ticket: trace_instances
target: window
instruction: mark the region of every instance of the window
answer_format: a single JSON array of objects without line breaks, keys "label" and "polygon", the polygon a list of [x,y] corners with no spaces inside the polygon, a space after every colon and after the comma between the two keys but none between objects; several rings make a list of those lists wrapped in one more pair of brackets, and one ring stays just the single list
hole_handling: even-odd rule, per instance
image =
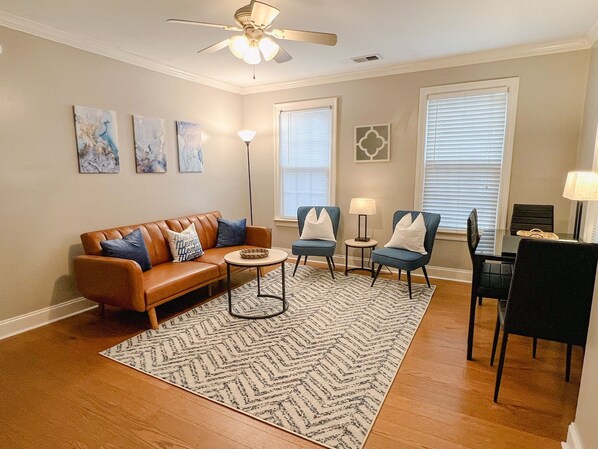
[{"label": "window", "polygon": [[439,213],[441,217],[440,228],[446,231],[464,232],[466,228],[467,217],[473,208],[477,208],[480,229],[505,228],[518,84],[518,78],[505,79],[426,88],[420,90],[420,112],[418,150],[418,170],[416,178],[416,206],[424,211]]},{"label": "window", "polygon": [[307,205],[334,205],[334,170],[336,135],[336,97],[327,99],[303,101],[275,105],[277,170],[276,189],[276,220],[296,220],[297,207]]}]

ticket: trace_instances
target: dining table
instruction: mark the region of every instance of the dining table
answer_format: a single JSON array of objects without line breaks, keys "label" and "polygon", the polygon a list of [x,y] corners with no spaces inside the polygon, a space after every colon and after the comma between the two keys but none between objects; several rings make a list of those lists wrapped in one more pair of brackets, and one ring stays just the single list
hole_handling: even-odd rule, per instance
[{"label": "dining table", "polygon": [[[471,292],[469,322],[467,344],[467,359],[472,361],[473,355],[473,345],[475,318],[477,302],[477,293],[480,281],[481,270],[484,262],[493,261],[499,263],[514,263],[516,258],[517,250],[520,242],[522,238],[533,238],[515,235],[511,235],[510,230],[504,229],[485,229],[480,232],[480,239],[475,251],[473,259],[472,286]],[[559,241],[574,241],[571,234],[559,233],[555,233]]]}]

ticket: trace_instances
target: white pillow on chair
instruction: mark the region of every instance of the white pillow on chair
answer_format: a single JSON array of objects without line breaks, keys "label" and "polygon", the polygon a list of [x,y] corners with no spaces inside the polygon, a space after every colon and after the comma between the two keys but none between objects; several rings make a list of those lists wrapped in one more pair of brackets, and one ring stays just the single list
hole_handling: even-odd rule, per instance
[{"label": "white pillow on chair", "polygon": [[408,213],[402,217],[396,225],[390,241],[384,246],[388,248],[392,248],[403,249],[419,253],[423,255],[427,254],[427,253],[424,247],[424,243],[426,232],[425,222],[421,213],[412,221],[411,213]]},{"label": "white pillow on chair", "polygon": [[331,219],[326,209],[322,208],[319,218],[317,216],[316,209],[311,207],[305,218],[303,230],[299,239],[308,240],[327,240],[336,242],[336,238],[335,238]]}]

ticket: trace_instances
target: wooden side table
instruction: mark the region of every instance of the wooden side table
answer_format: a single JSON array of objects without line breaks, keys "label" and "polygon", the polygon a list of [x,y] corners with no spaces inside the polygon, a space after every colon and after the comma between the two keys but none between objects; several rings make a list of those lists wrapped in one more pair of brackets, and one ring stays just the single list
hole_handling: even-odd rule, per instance
[{"label": "wooden side table", "polygon": [[[284,313],[288,307],[286,300],[285,283],[285,262],[289,255],[284,251],[273,249],[269,249],[269,254],[267,257],[258,259],[245,259],[240,256],[241,250],[232,252],[225,255],[224,259],[227,265],[227,282],[228,298],[229,314],[237,318],[252,319],[261,319],[270,318]],[[234,312],[232,302],[231,279],[231,266],[247,268],[255,268],[258,270],[257,277],[257,297],[263,297],[276,299],[281,301],[281,310],[277,312],[264,316],[243,315]],[[270,266],[277,264],[281,264],[281,280],[282,292],[281,296],[261,293],[260,277],[259,268]]]},{"label": "wooden side table", "polygon": [[[366,242],[361,241],[357,241],[354,239],[345,240],[345,275],[347,275],[349,271],[358,270],[369,270],[372,278],[374,275],[374,270],[370,260],[370,267],[364,267],[364,251],[367,247],[374,251],[378,243],[376,240],[371,239]],[[348,251],[349,247],[361,249],[361,267],[352,268],[348,268]]]}]

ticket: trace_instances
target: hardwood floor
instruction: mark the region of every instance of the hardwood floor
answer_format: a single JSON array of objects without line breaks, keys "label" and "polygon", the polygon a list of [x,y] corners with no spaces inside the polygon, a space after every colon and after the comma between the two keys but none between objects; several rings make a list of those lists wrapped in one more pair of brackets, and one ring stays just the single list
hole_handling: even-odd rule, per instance
[{"label": "hardwood floor", "polygon": [[[88,312],[0,341],[0,448],[219,448],[316,448],[320,446],[104,358],[97,353],[148,328],[147,315],[108,308],[102,319],[95,311]],[[456,449],[461,448],[558,449],[574,416],[581,370],[581,349],[574,348],[571,383],[564,381],[565,345],[539,341],[537,360],[531,357],[531,339],[510,337],[499,402],[493,404],[492,397],[496,371],[489,364],[493,328],[496,317],[496,301],[487,299],[478,309],[473,362],[466,362],[466,344],[470,285],[433,279],[437,290],[366,442],[365,449],[400,448]],[[202,301],[205,289],[158,308],[159,320],[178,314]],[[248,272],[237,275],[238,283],[250,279]],[[214,293],[224,292],[223,284]]]}]

